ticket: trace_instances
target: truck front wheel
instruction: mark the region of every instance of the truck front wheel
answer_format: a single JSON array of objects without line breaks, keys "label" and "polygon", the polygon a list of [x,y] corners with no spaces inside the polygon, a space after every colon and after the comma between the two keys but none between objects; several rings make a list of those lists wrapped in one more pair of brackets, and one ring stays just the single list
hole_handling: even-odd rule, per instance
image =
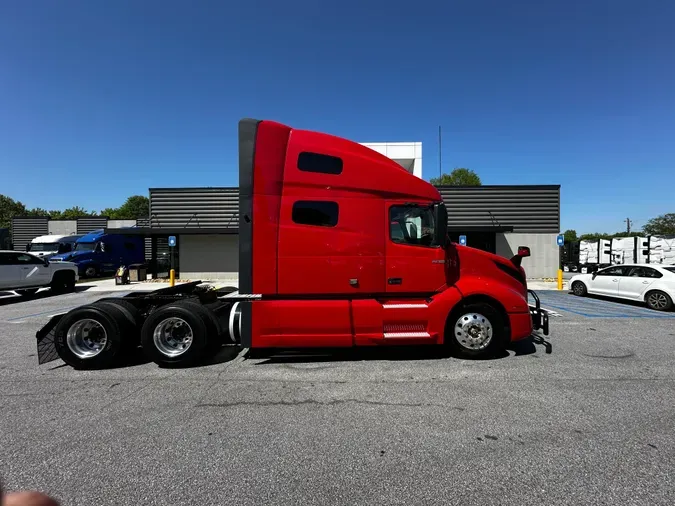
[{"label": "truck front wheel", "polygon": [[488,303],[476,303],[465,306],[452,314],[448,322],[445,341],[456,355],[465,358],[486,358],[494,355],[503,344],[505,327],[501,313]]},{"label": "truck front wheel", "polygon": [[90,265],[85,268],[83,273],[85,278],[93,278],[98,276],[99,274],[99,270],[96,266],[92,265]]}]

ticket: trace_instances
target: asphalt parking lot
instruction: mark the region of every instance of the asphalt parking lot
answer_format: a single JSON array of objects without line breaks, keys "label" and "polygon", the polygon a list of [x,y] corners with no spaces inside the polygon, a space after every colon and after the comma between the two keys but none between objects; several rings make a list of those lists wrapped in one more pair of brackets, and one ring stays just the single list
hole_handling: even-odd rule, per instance
[{"label": "asphalt parking lot", "polygon": [[558,312],[551,320],[550,354],[543,345],[527,341],[512,349],[507,357],[486,361],[464,361],[421,349],[371,350],[312,357],[281,356],[252,360],[224,348],[209,366],[171,371],[146,362],[107,371],[78,372],[57,362],[37,366],[34,334],[50,315],[107,295],[83,291],[62,297],[43,296],[29,302],[0,297],[0,478],[8,489],[33,488],[54,494],[66,505],[145,504],[460,504],[464,505],[585,504],[673,504],[675,488],[675,314],[664,315],[634,306],[552,292],[539,292],[543,305]]}]

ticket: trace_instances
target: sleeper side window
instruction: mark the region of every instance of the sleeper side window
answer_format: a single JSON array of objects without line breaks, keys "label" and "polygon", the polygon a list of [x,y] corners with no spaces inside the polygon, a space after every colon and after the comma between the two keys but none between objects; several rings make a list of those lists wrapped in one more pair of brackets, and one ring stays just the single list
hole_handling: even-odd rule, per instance
[{"label": "sleeper side window", "polygon": [[334,227],[337,225],[339,216],[339,207],[336,202],[328,201],[298,201],[293,204],[292,215],[292,219],[294,223],[302,225],[329,227]]},{"label": "sleeper side window", "polygon": [[318,153],[308,152],[301,152],[298,157],[297,167],[300,171],[307,172],[312,172],[325,174],[338,175],[342,173],[343,167],[343,160],[338,157]]}]

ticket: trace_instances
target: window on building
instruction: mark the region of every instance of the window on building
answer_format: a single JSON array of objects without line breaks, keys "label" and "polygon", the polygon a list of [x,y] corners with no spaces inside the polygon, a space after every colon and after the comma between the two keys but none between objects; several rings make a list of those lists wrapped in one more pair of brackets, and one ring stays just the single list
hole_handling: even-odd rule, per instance
[{"label": "window on building", "polygon": [[338,221],[339,208],[337,202],[327,201],[298,201],[294,203],[292,211],[292,219],[295,223],[304,225],[328,227],[333,227],[337,225]]},{"label": "window on building", "polygon": [[310,152],[301,152],[298,157],[298,161],[297,165],[299,170],[309,172],[337,175],[341,174],[343,169],[343,162],[341,158],[333,156]]}]

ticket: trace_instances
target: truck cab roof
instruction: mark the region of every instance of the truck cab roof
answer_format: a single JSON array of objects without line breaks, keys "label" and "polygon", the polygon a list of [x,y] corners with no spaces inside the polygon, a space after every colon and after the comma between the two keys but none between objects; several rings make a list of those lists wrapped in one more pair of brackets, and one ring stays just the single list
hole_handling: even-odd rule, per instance
[{"label": "truck cab roof", "polygon": [[32,243],[56,243],[63,240],[68,239],[76,240],[81,236],[73,235],[66,235],[50,234],[36,237],[31,240]]}]

